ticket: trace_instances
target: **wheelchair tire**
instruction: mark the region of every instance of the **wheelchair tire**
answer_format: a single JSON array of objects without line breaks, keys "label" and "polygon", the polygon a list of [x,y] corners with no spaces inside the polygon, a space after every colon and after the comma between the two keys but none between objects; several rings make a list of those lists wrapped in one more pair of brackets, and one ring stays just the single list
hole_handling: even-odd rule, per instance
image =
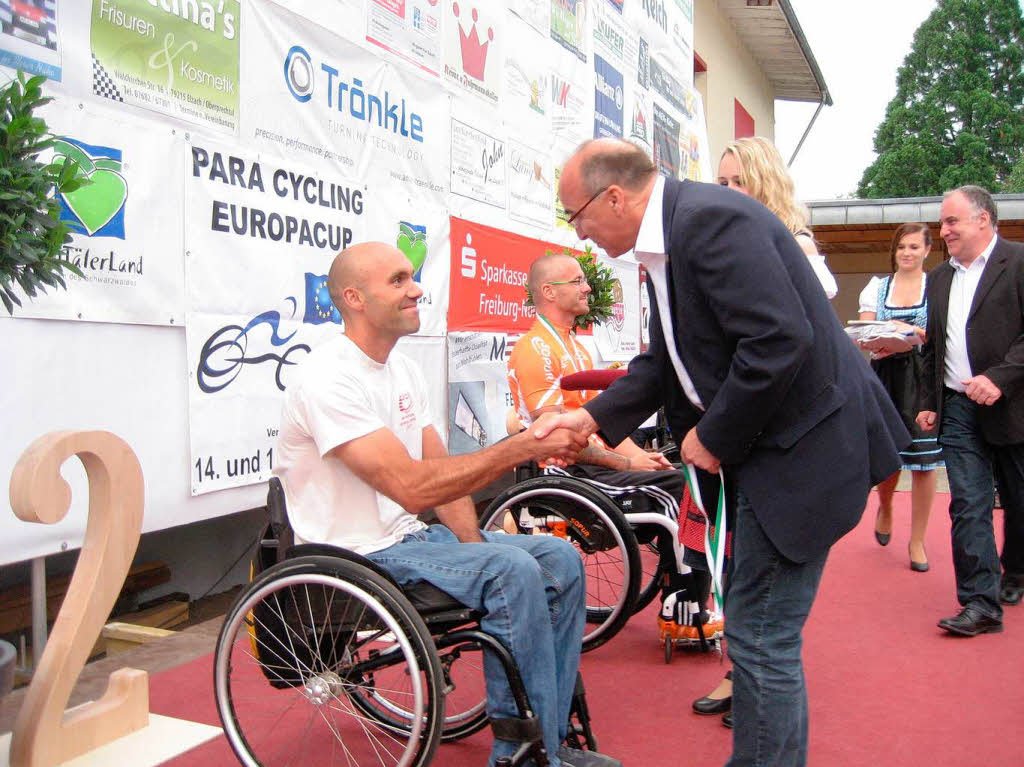
[{"label": "wheelchair tire", "polygon": [[482,515],[481,526],[484,530],[503,531],[507,523],[514,524],[516,532],[529,534],[553,528],[542,520],[565,522],[557,532],[574,544],[584,560],[587,577],[587,627],[584,633],[582,650],[586,652],[602,645],[617,633],[633,614],[641,579],[640,555],[635,536],[623,513],[610,498],[591,486],[575,478],[547,475],[517,483],[496,497]]},{"label": "wheelchair tire", "polygon": [[439,656],[446,686],[445,707],[445,715],[441,738],[443,742],[451,742],[465,738],[487,727],[490,722],[486,709],[486,692],[485,688],[482,651],[470,649],[454,654],[449,650]]},{"label": "wheelchair tire", "polygon": [[228,741],[239,760],[248,767],[292,764],[387,765],[391,767],[423,767],[431,762],[440,740],[445,713],[442,670],[430,632],[401,591],[384,577],[356,563],[324,555],[289,559],[266,570],[239,594],[228,613],[217,642],[214,660],[214,683],[217,708]]}]

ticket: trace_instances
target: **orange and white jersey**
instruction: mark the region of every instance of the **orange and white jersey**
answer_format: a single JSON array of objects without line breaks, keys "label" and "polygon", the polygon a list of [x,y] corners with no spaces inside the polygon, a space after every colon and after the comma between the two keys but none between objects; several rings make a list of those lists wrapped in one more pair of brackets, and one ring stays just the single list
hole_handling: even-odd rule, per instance
[{"label": "orange and white jersey", "polygon": [[557,325],[539,314],[529,331],[516,342],[508,362],[508,378],[511,393],[518,417],[524,425],[531,423],[530,413],[547,406],[561,406],[568,410],[578,408],[596,396],[598,391],[564,391],[561,387],[561,376],[592,369],[594,365],[589,354],[568,327]]}]

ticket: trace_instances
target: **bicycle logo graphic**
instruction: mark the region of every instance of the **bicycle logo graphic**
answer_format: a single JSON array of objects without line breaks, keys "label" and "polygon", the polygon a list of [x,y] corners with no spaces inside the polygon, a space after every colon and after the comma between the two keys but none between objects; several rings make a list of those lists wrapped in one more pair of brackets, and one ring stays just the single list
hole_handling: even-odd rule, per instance
[{"label": "bicycle logo graphic", "polygon": [[[270,326],[270,343],[275,347],[284,347],[297,331],[285,336],[279,334],[280,313],[274,309],[253,317],[246,326],[228,325],[219,329],[208,338],[200,352],[197,373],[197,383],[204,393],[213,393],[223,390],[236,379],[245,365],[255,365],[270,361],[276,362],[275,382],[280,391],[286,391],[281,375],[287,366],[294,366],[298,361],[291,359],[298,351],[309,352],[311,348],[305,344],[295,344],[287,348],[280,354],[269,352],[256,356],[246,357],[249,332],[262,325]],[[292,296],[285,300],[292,304],[292,318],[297,308],[297,302]]]}]

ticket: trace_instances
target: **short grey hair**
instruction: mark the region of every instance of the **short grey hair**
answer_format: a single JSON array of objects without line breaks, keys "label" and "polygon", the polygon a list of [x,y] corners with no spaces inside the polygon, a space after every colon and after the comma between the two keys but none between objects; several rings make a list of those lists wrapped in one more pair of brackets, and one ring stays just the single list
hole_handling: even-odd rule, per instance
[{"label": "short grey hair", "polygon": [[991,223],[993,229],[997,228],[998,222],[998,216],[995,202],[990,192],[981,186],[973,185],[965,185],[944,193],[943,200],[958,192],[966,198],[975,214],[985,211],[989,214]]},{"label": "short grey hair", "polygon": [[[607,140],[590,139],[584,142],[577,148],[576,153],[585,152],[580,165],[580,178],[586,194],[593,194],[613,183],[634,191],[643,187],[658,170],[645,149],[636,144],[623,140],[612,143]],[[596,142],[600,142],[597,146],[593,146]]]}]

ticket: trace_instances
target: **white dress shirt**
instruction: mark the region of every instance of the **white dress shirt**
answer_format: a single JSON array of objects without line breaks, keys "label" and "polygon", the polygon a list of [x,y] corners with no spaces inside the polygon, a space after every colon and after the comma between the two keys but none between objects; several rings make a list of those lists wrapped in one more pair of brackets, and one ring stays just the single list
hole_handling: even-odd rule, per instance
[{"label": "white dress shirt", "polygon": [[691,379],[678,355],[672,323],[671,305],[667,287],[667,256],[665,247],[662,214],[665,178],[659,175],[649,198],[641,223],[634,249],[635,258],[645,267],[654,287],[661,327],[668,353],[680,384],[688,399],[701,411],[705,409]]},{"label": "white dress shirt", "polygon": [[944,373],[944,386],[963,393],[966,388],[962,382],[973,377],[968,355],[966,333],[967,320],[984,268],[996,244],[995,234],[984,250],[966,267],[954,258],[950,257],[950,264],[954,269],[954,275],[950,287],[946,327]]}]

